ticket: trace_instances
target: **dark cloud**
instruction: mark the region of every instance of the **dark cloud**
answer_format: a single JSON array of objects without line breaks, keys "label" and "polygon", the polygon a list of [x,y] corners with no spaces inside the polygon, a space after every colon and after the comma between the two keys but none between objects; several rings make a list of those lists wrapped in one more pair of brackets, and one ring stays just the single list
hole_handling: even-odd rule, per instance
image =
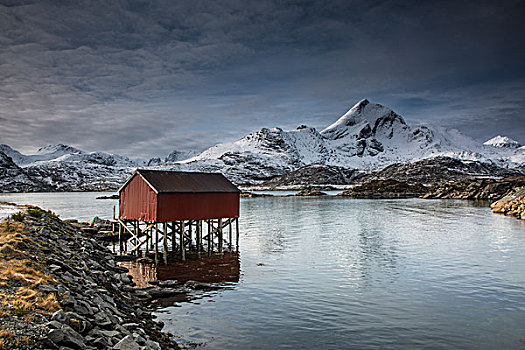
[{"label": "dark cloud", "polygon": [[329,124],[358,100],[365,97],[390,106],[409,119],[424,120],[459,129],[481,140],[502,132],[525,143],[524,110],[525,74],[524,69],[525,49],[521,43],[525,25],[520,17],[525,9],[523,1],[440,1],[424,2],[402,1],[168,1],[24,1],[4,1],[0,2],[0,141],[24,151],[31,151],[47,143],[68,143],[87,150],[102,150],[143,157],[168,154],[172,149],[202,149],[217,142],[232,140],[263,126],[295,127],[303,122],[320,128]]}]

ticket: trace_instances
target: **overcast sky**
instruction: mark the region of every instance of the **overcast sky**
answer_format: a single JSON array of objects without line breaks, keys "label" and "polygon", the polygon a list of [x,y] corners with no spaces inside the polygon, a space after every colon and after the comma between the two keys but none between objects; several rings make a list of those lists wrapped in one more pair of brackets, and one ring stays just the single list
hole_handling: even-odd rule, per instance
[{"label": "overcast sky", "polygon": [[334,121],[362,98],[389,106],[408,120],[421,121],[457,129],[481,141],[502,133],[525,144],[525,88],[524,1],[306,1],[262,0],[200,1],[98,0],[66,1],[0,0],[0,141],[28,154],[47,144],[64,143],[89,151],[106,151],[134,157],[166,156],[171,150],[201,150],[219,142],[232,141],[263,127],[293,128],[305,124],[321,129]]}]

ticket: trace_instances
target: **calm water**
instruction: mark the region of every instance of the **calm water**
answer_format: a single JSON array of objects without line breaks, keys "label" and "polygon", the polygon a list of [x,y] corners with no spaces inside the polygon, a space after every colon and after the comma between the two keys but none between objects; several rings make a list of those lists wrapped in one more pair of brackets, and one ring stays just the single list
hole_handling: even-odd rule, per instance
[{"label": "calm water", "polygon": [[88,221],[92,219],[96,216],[103,219],[111,219],[113,215],[113,206],[115,206],[118,214],[118,200],[100,199],[100,200],[95,199],[100,196],[108,196],[114,194],[114,192],[60,192],[58,193],[0,193],[0,201],[16,203],[17,204],[28,204],[35,205],[47,210],[51,210],[57,214],[63,219],[77,219],[83,221]]},{"label": "calm water", "polygon": [[[378,349],[421,349],[525,349],[525,222],[493,214],[488,209],[466,201],[406,200],[355,200],[336,198],[266,198],[242,199],[241,218],[240,276],[238,283],[228,283],[223,290],[198,293],[192,302],[181,302],[165,308],[158,313],[159,319],[165,322],[165,330],[178,334],[180,343],[195,344],[206,349],[236,348],[241,349],[344,349],[355,348]],[[110,216],[115,200],[95,201],[96,194],[41,194],[0,196],[0,200],[20,201],[47,206],[64,217],[90,218],[94,215]]]}]

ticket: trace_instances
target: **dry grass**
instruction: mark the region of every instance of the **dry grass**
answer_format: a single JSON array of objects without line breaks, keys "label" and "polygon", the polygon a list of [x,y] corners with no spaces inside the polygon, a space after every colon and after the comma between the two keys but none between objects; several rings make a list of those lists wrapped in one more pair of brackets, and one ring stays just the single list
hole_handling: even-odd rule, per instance
[{"label": "dry grass", "polygon": [[23,345],[28,345],[31,339],[27,336],[18,336],[10,330],[0,329],[0,349],[19,349]]},{"label": "dry grass", "polygon": [[28,250],[37,244],[24,233],[24,224],[20,222],[14,222],[7,220],[0,224],[0,319],[10,315],[23,316],[27,316],[34,312],[36,313],[47,314],[56,311],[60,308],[58,303],[54,294],[43,294],[38,290],[38,286],[42,284],[46,284],[54,281],[52,277],[44,273],[42,265],[34,261],[35,256]]},{"label": "dry grass", "polygon": [[19,284],[27,286],[36,287],[41,284],[45,284],[52,281],[52,277],[46,274],[41,270],[33,266],[37,263],[26,259],[14,259],[10,260],[0,261],[0,283],[15,282],[19,282]]},{"label": "dry grass", "polygon": [[6,339],[15,337],[16,335],[11,331],[3,329],[1,329],[0,332],[0,338]]}]

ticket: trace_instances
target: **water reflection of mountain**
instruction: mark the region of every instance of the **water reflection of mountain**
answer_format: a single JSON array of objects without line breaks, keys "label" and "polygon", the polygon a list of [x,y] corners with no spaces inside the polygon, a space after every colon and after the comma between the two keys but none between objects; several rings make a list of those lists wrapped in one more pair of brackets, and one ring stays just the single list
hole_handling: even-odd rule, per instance
[{"label": "water reflection of mountain", "polygon": [[132,277],[138,288],[146,288],[152,285],[148,282],[171,280],[176,280],[183,284],[190,280],[213,284],[227,282],[238,282],[240,275],[240,262],[238,253],[223,253],[225,254],[203,258],[169,263],[165,265],[161,264],[157,265],[148,263],[136,262],[122,262],[121,265],[129,269],[128,274]]}]

